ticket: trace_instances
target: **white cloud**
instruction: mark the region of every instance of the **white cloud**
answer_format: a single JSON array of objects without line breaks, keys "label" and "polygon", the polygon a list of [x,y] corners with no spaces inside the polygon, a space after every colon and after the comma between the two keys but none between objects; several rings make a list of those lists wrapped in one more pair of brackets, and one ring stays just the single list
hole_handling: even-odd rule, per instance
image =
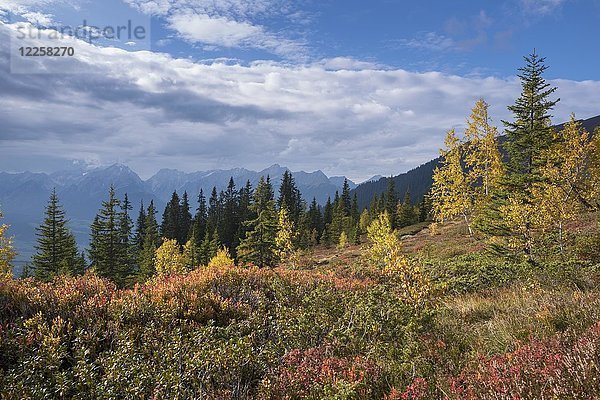
[{"label": "white cloud", "polygon": [[190,13],[178,14],[169,17],[169,27],[177,31],[181,37],[188,41],[205,43],[228,47],[240,47],[254,40],[259,36],[264,34],[261,28],[252,25],[247,23],[239,23],[222,17],[212,18],[206,15],[202,15]]},{"label": "white cloud", "polygon": [[285,0],[222,0],[218,1],[208,0],[125,0],[127,3],[145,13],[162,17],[167,21],[167,26],[188,42],[202,44],[208,49],[216,47],[239,48],[253,48],[267,51],[286,58],[295,59],[304,59],[307,51],[304,41],[295,38],[289,38],[279,33],[271,32],[264,26],[255,22],[258,17],[285,16],[289,15],[291,19],[297,18],[297,13],[294,13],[292,3]]},{"label": "white cloud", "polygon": [[[333,64],[343,68],[331,68],[331,60],[301,66],[259,61],[245,66],[226,62],[198,63],[150,52],[131,52],[77,43],[75,57],[62,65],[65,70],[84,70],[87,74],[63,75],[30,75],[10,74],[0,67],[0,84],[3,89],[0,105],[0,170],[26,168],[33,158],[96,159],[103,163],[122,161],[147,177],[161,167],[197,170],[240,166],[259,169],[276,162],[297,170],[322,169],[330,175],[345,174],[358,181],[376,174],[387,175],[405,171],[436,156],[448,128],[463,126],[473,104],[481,95],[492,106],[491,113],[495,123],[511,117],[505,107],[513,102],[521,88],[515,77],[508,79],[454,76],[436,72],[416,73],[398,69],[386,69],[351,59],[337,60]],[[572,111],[582,118],[596,115],[600,109],[600,82],[555,81],[562,99],[555,111],[555,123],[566,120]],[[0,40],[0,65],[7,60],[7,40]],[[0,39],[8,28],[0,23]]]}]

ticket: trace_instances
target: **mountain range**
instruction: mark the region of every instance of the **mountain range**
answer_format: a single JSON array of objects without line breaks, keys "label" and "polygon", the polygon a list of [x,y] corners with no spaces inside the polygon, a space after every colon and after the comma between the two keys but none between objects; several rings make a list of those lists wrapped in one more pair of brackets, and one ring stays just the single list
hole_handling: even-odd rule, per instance
[{"label": "mountain range", "polygon": [[[276,164],[261,171],[253,171],[242,168],[187,173],[171,169],[163,169],[147,180],[143,180],[127,166],[119,164],[106,167],[89,168],[75,163],[72,168],[48,174],[27,172],[19,173],[0,172],[0,209],[5,214],[4,222],[11,224],[10,234],[14,235],[15,245],[19,254],[16,264],[17,270],[29,260],[35,248],[35,229],[43,219],[44,208],[51,192],[55,187],[70,221],[70,225],[81,248],[87,247],[89,239],[89,227],[102,202],[107,196],[109,185],[114,185],[117,195],[121,198],[126,192],[134,207],[133,216],[135,220],[142,199],[146,205],[153,200],[159,211],[159,218],[173,191],[189,193],[192,209],[196,207],[196,197],[201,189],[209,196],[213,186],[220,190],[225,189],[231,176],[239,189],[249,180],[254,188],[261,176],[270,176],[276,191],[286,168]],[[414,204],[418,202],[431,188],[433,171],[439,164],[441,158],[436,158],[405,173],[390,177],[375,176],[358,185],[349,180],[352,195],[356,193],[360,209],[367,207],[375,194],[380,195],[386,191],[389,179],[393,179],[400,198],[408,191]],[[327,177],[321,170],[309,173],[302,171],[292,173],[299,189],[307,202],[315,198],[319,204],[323,204],[341,190],[345,176]],[[580,121],[589,132],[600,126],[600,116]],[[500,136],[500,143],[504,142],[505,136]],[[554,127],[561,130],[563,124]]]},{"label": "mountain range", "polygon": [[[102,202],[107,196],[109,186],[114,185],[117,194],[121,199],[126,192],[134,208],[132,216],[135,220],[141,200],[147,206],[152,199],[158,209],[160,218],[165,205],[175,190],[180,194],[187,190],[193,210],[197,205],[196,200],[201,188],[207,197],[215,186],[219,191],[225,189],[231,176],[238,188],[244,185],[249,180],[254,188],[261,177],[269,175],[277,193],[283,172],[289,169],[276,164],[261,171],[253,171],[242,168],[193,172],[189,173],[171,169],[163,169],[147,180],[143,180],[127,166],[119,164],[103,167],[89,168],[75,162],[72,168],[48,174],[27,172],[17,173],[0,172],[0,208],[4,215],[4,222],[11,225],[9,233],[14,236],[15,246],[19,254],[16,264],[17,268],[28,262],[35,249],[35,229],[43,219],[45,207],[51,191],[55,188],[67,214],[72,229],[81,248],[87,247],[89,239],[89,227]],[[328,177],[321,171],[309,172],[299,171],[292,173],[298,187],[305,199],[310,202],[314,196],[320,204],[324,204],[329,196],[333,197],[336,191],[341,191],[345,177]],[[349,180],[350,189],[354,189],[357,185]]]}]

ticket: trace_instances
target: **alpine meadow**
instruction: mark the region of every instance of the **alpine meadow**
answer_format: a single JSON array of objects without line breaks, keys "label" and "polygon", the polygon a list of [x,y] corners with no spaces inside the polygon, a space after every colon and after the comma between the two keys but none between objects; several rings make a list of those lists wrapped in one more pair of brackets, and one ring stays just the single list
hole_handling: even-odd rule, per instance
[{"label": "alpine meadow", "polygon": [[[358,399],[406,400],[429,399],[600,399],[600,76],[578,57],[554,40],[576,25],[563,26],[578,6],[571,1],[506,0],[505,5],[405,5],[405,12],[390,5],[297,4],[285,1],[150,2],[112,0],[105,5],[72,5],[14,0],[0,6],[0,33],[10,45],[0,45],[0,105],[0,159],[0,243],[0,399]],[[106,27],[99,37],[49,39],[74,51],[27,56],[19,41],[39,46],[45,39],[19,37],[23,26],[48,35],[85,11],[97,16],[131,12],[129,35],[153,29],[146,46],[145,38],[108,38],[109,19],[86,20],[89,35]],[[527,56],[514,56],[518,38],[528,45]],[[589,18],[600,18],[600,8],[587,3]],[[398,16],[406,26],[399,29],[386,13]],[[353,57],[331,57],[333,49]],[[74,71],[86,65],[94,71]]]}]

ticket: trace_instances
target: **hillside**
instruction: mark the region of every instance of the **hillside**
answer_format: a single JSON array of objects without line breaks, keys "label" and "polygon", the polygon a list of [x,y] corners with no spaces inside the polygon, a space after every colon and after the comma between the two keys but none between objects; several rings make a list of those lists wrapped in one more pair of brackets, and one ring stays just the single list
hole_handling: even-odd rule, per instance
[{"label": "hillside", "polygon": [[[113,398],[215,398],[230,399],[331,398],[400,400],[446,398],[454,400],[493,398],[501,389],[521,398],[596,398],[600,393],[597,380],[600,339],[600,283],[597,266],[584,263],[549,264],[540,269],[487,256],[476,241],[465,236],[465,228],[460,222],[442,226],[434,236],[427,227],[403,238],[405,252],[412,259],[418,259],[425,266],[426,286],[415,286],[414,281],[404,282],[395,273],[382,271],[365,261],[366,244],[340,249],[321,247],[303,255],[298,262],[284,263],[273,270],[238,266],[202,267],[183,275],[159,277],[133,289],[118,289],[110,282],[90,274],[75,278],[59,278],[50,284],[0,277],[0,387],[7,398],[40,398],[41,394],[93,398],[110,393]],[[407,285],[422,292],[422,306],[416,307],[401,300]],[[584,222],[571,229],[591,233],[595,226]]]},{"label": "hillside", "polygon": [[[437,158],[424,164],[405,173],[392,177],[397,191],[401,196],[408,191],[410,192],[412,201],[416,203],[428,192],[432,184],[432,177],[434,169],[438,166],[440,159]],[[388,185],[388,178],[384,177],[374,181],[370,181],[360,184],[353,192],[357,195],[360,208],[368,207],[370,202],[375,194],[379,196],[384,193]],[[594,132],[595,128],[600,127],[600,115],[582,121],[583,126],[590,132]],[[561,129],[564,124],[558,124],[554,128]],[[504,142],[504,136],[500,136],[500,142]]]}]

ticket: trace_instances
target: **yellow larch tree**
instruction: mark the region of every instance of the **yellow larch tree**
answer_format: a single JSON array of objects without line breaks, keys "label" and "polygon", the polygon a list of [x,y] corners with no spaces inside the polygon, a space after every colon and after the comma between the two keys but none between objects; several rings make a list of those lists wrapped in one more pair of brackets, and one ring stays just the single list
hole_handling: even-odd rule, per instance
[{"label": "yellow larch tree", "polygon": [[478,195],[477,203],[488,201],[491,191],[497,187],[504,173],[504,167],[498,145],[497,137],[498,133],[497,128],[491,125],[488,112],[489,106],[483,99],[479,99],[472,110],[471,116],[467,122],[467,126],[464,137],[465,143],[464,148],[464,161],[468,171],[469,178],[468,180],[471,185],[476,185],[475,190]]},{"label": "yellow larch tree", "polygon": [[436,221],[441,222],[460,216],[464,219],[471,235],[473,234],[471,226],[471,217],[475,207],[475,196],[470,182],[470,178],[463,164],[462,150],[461,143],[453,128],[447,133],[444,144],[445,148],[440,151],[442,158],[441,165],[433,171],[433,184],[431,192],[431,196],[433,203],[433,211]]},{"label": "yellow larch tree", "polygon": [[576,119],[572,114],[570,120],[563,129],[557,132],[554,144],[548,150],[546,155],[547,161],[541,169],[543,180],[535,184],[532,191],[540,215],[545,217],[541,222],[540,230],[544,231],[551,228],[556,230],[560,251],[564,252],[564,227],[565,223],[575,218],[583,209],[587,205],[593,202],[593,161],[595,143],[590,140],[590,135]]},{"label": "yellow larch tree", "polygon": [[293,221],[292,221],[286,208],[282,206],[278,214],[278,226],[275,239],[276,247],[276,252],[279,259],[283,261],[287,260],[294,252],[294,247],[293,243],[295,239],[296,235]]},{"label": "yellow larch tree", "polygon": [[[8,225],[0,223],[0,274],[11,274],[12,270],[11,263],[16,255],[16,253],[13,247],[12,241],[12,237],[7,237],[6,233],[9,227]],[[4,217],[0,211],[0,213],[0,220]]]}]

